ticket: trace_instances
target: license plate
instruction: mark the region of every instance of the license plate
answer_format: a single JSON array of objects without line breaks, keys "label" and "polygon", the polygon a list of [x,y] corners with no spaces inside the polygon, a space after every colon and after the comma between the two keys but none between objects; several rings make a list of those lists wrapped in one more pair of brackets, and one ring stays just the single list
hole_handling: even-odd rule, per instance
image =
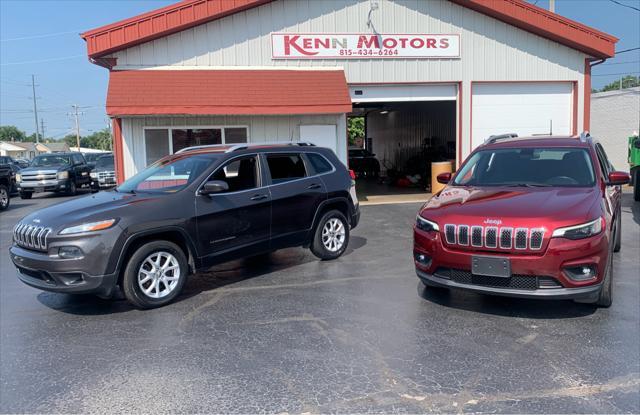
[{"label": "license plate", "polygon": [[472,273],[475,275],[509,278],[511,277],[511,270],[510,261],[508,258],[498,257],[472,256]]},{"label": "license plate", "polygon": [[38,187],[34,188],[34,192],[36,193],[39,193],[44,192],[44,188],[42,187]]}]

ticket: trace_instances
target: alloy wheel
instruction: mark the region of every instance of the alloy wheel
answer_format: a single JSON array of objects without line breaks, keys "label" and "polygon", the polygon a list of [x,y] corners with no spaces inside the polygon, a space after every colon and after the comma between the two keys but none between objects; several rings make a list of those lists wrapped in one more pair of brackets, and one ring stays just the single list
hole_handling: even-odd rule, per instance
[{"label": "alloy wheel", "polygon": [[170,253],[165,251],[159,251],[151,254],[141,262],[138,272],[138,283],[139,287],[144,294],[150,298],[159,299],[167,296],[177,287],[180,277],[180,266],[177,258]]},{"label": "alloy wheel", "polygon": [[322,231],[322,241],[325,248],[331,252],[336,252],[340,250],[344,244],[345,240],[346,233],[345,228],[343,224],[339,219],[335,218],[330,218],[325,224]]},{"label": "alloy wheel", "polygon": [[6,189],[2,188],[0,190],[0,206],[4,207],[3,208],[7,206],[9,199],[8,193]]}]

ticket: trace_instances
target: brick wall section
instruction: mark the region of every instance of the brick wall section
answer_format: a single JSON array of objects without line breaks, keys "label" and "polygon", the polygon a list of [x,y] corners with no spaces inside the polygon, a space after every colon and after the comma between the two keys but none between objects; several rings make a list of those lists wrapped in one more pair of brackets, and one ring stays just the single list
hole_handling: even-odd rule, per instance
[{"label": "brick wall section", "polygon": [[148,114],[163,115],[179,115],[183,114],[196,115],[250,115],[295,114],[330,114],[347,113],[352,110],[351,100],[343,71],[338,70],[135,70],[133,71],[114,71],[110,73],[107,101],[107,113],[111,116],[142,115]]}]

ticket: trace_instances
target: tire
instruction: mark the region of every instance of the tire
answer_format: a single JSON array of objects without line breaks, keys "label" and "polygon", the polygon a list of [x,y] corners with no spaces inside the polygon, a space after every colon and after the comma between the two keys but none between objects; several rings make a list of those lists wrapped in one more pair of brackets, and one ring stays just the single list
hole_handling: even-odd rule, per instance
[{"label": "tire", "polygon": [[[122,286],[125,298],[137,308],[146,309],[160,307],[170,303],[181,293],[187,278],[189,270],[187,259],[180,247],[169,241],[159,240],[146,243],[138,248],[130,258],[125,268],[123,277]],[[160,265],[159,274],[154,274],[154,270],[158,264],[151,265],[158,261]],[[177,265],[176,269],[168,269],[162,274],[161,268],[167,266],[171,268]],[[173,283],[164,279],[168,277],[178,277]]]},{"label": "tire", "polygon": [[612,276],[613,255],[613,251],[609,251],[609,257],[607,263],[607,269],[604,278],[602,287],[600,291],[599,296],[595,304],[600,307],[605,308],[609,308],[612,304],[613,285]]},{"label": "tire", "polygon": [[20,195],[21,199],[31,199],[32,197],[32,192],[20,192]]},{"label": "tire", "polygon": [[69,196],[73,196],[77,195],[77,187],[75,181],[71,180],[73,181],[70,181],[69,187],[66,193]]},{"label": "tire", "polygon": [[9,207],[10,203],[10,195],[8,187],[4,185],[0,185],[0,211],[4,211],[5,210]]},{"label": "tire", "polygon": [[616,222],[616,230],[614,242],[614,246],[613,251],[616,252],[620,252],[621,248],[621,235],[622,231],[621,216],[621,212],[618,212]]},{"label": "tire", "polygon": [[640,168],[637,168],[634,173],[633,181],[634,185],[633,189],[634,199],[636,201],[640,201]]},{"label": "tire", "polygon": [[341,256],[348,246],[350,233],[349,224],[345,216],[339,210],[332,210],[325,213],[319,221],[315,229],[313,238],[310,249],[315,256],[322,260],[330,260],[335,259]]}]

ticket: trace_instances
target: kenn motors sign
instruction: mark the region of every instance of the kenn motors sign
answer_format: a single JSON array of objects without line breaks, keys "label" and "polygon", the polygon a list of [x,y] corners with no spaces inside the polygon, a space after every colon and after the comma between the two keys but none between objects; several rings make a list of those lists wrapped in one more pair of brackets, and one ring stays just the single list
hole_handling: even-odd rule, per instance
[{"label": "kenn motors sign", "polygon": [[362,58],[460,58],[460,35],[430,34],[350,34],[290,33],[272,33],[272,59],[339,59]]}]

